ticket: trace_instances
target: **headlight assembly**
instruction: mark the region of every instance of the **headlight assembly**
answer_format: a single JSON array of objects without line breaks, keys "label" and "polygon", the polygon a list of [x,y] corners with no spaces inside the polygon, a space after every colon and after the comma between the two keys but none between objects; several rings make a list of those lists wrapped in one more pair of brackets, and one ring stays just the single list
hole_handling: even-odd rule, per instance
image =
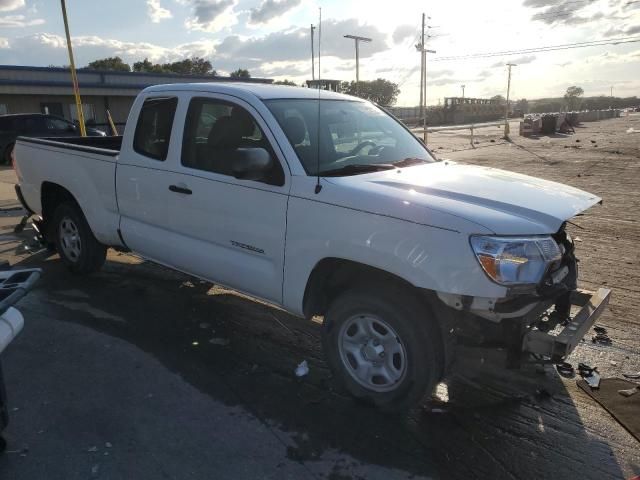
[{"label": "headlight assembly", "polygon": [[562,255],[559,246],[551,236],[522,237],[479,236],[471,236],[470,242],[473,250],[480,264],[487,275],[494,281],[502,285],[513,285],[536,284],[541,280],[550,265],[560,260]]}]

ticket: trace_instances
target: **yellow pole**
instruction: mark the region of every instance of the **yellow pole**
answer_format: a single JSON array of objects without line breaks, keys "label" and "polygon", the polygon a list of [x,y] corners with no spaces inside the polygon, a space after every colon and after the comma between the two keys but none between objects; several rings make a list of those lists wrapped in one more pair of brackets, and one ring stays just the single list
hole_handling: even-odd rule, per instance
[{"label": "yellow pole", "polygon": [[112,131],[112,135],[117,136],[118,136],[118,132],[116,127],[114,123],[111,115],[109,109],[106,110],[107,117],[110,127]]},{"label": "yellow pole", "polygon": [[77,76],[74,61],[71,41],[68,24],[65,0],[61,0],[61,4],[64,23],[67,43],[72,81],[79,124],[81,136],[86,136],[86,131],[81,99],[79,89]]}]

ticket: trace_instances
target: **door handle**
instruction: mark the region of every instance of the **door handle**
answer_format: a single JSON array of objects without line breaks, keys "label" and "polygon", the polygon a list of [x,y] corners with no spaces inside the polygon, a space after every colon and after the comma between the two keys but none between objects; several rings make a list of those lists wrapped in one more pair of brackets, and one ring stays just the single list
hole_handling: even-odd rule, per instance
[{"label": "door handle", "polygon": [[176,185],[170,185],[169,188],[170,191],[187,195],[191,195],[193,191],[185,187],[183,187]]}]

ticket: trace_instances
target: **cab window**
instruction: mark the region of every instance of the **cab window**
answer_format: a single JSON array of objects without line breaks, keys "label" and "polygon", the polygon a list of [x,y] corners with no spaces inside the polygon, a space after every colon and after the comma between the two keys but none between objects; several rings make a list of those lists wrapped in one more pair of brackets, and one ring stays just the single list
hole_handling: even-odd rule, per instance
[{"label": "cab window", "polygon": [[133,147],[136,152],[142,155],[161,161],[166,160],[169,146],[174,116],[178,101],[175,97],[155,97],[146,99],[140,111],[134,136]]},{"label": "cab window", "polygon": [[275,185],[284,185],[284,172],[263,132],[250,113],[242,107],[225,101],[208,98],[193,98],[190,103],[186,118],[182,149],[182,163],[185,167],[212,172],[233,177],[233,163],[239,149],[258,148],[265,149],[271,156],[273,160],[273,166],[266,176],[263,182]]}]

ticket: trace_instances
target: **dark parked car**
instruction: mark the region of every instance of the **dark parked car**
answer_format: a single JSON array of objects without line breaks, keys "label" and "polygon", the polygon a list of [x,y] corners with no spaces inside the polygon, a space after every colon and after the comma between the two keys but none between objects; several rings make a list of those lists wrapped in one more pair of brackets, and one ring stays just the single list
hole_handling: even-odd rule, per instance
[{"label": "dark parked car", "polygon": [[[18,136],[36,137],[71,137],[79,135],[79,129],[77,125],[63,118],[51,115],[36,113],[29,114],[14,114],[0,115],[0,162],[6,164],[10,164],[13,148],[15,141]],[[88,126],[86,129],[88,136],[106,136],[105,132]]]}]

